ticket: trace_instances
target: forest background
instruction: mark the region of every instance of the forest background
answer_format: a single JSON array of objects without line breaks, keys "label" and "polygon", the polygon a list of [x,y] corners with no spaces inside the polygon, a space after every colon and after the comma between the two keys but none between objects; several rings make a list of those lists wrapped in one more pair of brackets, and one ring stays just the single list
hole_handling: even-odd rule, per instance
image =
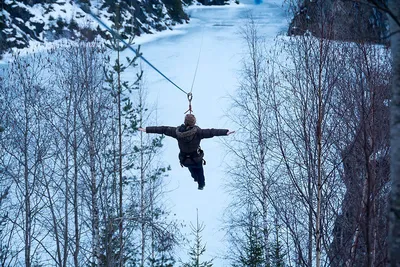
[{"label": "forest background", "polygon": [[[225,266],[379,266],[398,263],[399,234],[398,159],[398,130],[399,54],[399,2],[304,2],[288,3],[293,18],[285,35],[277,36],[272,47],[265,39],[256,19],[250,16],[240,30],[243,42],[238,86],[230,98],[229,125],[238,130],[233,139],[223,139],[228,155],[224,161],[228,178],[225,189],[231,197],[223,218],[227,252],[217,255]],[[1,15],[1,46],[9,63],[1,70],[1,133],[0,137],[1,187],[0,262],[5,266],[212,266],[213,260],[200,260],[206,249],[202,238],[203,224],[197,220],[192,226],[193,238],[187,247],[190,257],[181,260],[177,251],[189,236],[183,235],[181,222],[173,217],[165,200],[165,182],[171,167],[161,162],[159,154],[165,138],[139,135],[136,128],[153,120],[154,109],[146,102],[147,85],[138,54],[125,58],[126,46],[102,29],[67,25],[61,16],[55,23],[44,23],[43,31],[38,31],[37,16],[17,19],[7,8],[24,15],[20,1],[3,1]],[[98,14],[102,19],[107,18],[113,29],[124,39],[174,26],[189,19],[180,1],[173,5],[151,5],[159,15],[146,25],[134,28],[139,16],[125,16],[128,11],[105,1],[87,3],[112,15]],[[30,42],[71,39],[44,52],[22,55],[10,47],[29,47]],[[41,3],[51,11],[57,10],[57,2]],[[37,10],[37,3],[26,1],[25,10]],[[124,75],[133,68],[138,76]],[[177,10],[182,10],[181,17],[174,17]],[[18,27],[17,20],[29,30]],[[76,15],[87,20],[84,12]]]}]

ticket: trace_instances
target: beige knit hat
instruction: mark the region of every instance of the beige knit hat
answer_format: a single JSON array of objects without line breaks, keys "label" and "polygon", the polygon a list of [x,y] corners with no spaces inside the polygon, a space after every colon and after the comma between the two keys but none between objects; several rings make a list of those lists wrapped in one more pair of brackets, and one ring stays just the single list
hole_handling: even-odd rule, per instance
[{"label": "beige knit hat", "polygon": [[187,126],[194,126],[196,123],[196,119],[194,115],[192,114],[188,114],[185,116],[184,123]]}]

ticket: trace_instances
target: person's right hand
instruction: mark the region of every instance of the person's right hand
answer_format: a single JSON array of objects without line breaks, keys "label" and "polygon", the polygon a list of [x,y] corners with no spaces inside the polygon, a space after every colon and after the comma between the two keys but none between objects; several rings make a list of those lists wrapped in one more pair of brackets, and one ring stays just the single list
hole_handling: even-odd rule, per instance
[{"label": "person's right hand", "polygon": [[139,127],[138,130],[142,132],[146,132],[146,129],[144,128]]},{"label": "person's right hand", "polygon": [[235,133],[235,131],[229,131],[228,129],[227,135],[229,135]]}]

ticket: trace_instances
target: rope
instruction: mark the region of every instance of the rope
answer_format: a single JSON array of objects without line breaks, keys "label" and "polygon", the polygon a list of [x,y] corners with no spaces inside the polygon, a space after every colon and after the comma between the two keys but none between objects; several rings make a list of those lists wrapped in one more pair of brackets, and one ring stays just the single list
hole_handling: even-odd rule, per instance
[{"label": "rope", "polygon": [[191,88],[190,93],[192,92],[196,76],[198,68],[200,57],[202,49],[203,42],[204,32],[204,27],[202,30],[202,36],[200,48],[197,62],[194,76],[192,83],[192,84]]},{"label": "rope", "polygon": [[78,0],[74,0],[74,1],[78,6],[83,11],[88,14],[111,33],[114,37],[118,38],[124,45],[132,51],[145,62],[163,77],[172,84],[178,89],[184,93],[188,95],[188,93],[180,87],[177,85],[159,70],[146,59],[143,56],[121,37],[118,33],[113,30],[95,15],[91,10],[89,6],[83,3],[82,3]]},{"label": "rope", "polygon": [[200,48],[197,61],[196,67],[192,83],[190,93],[187,94],[187,96],[189,103],[189,109],[184,113],[185,115],[188,111],[191,115],[192,113],[192,107],[191,102],[193,97],[192,93],[196,76],[199,64],[200,57],[202,49],[204,33],[204,29],[202,29],[202,36]]}]

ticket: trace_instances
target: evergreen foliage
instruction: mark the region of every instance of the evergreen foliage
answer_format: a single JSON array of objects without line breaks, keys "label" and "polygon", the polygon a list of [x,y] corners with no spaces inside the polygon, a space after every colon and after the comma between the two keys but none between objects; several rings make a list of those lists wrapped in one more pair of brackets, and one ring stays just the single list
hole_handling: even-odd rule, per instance
[{"label": "evergreen foliage", "polygon": [[5,17],[3,13],[4,12],[0,12],[0,59],[2,59],[2,52],[6,50],[6,37],[4,32],[2,31],[4,30],[6,26],[5,21]]},{"label": "evergreen foliage", "polygon": [[[136,186],[135,192],[138,196],[138,204],[132,203],[129,210],[141,218],[138,227],[138,251],[137,256],[139,266],[164,267],[174,266],[175,261],[173,253],[178,237],[179,231],[175,222],[169,218],[169,212],[164,206],[163,198],[165,179],[170,167],[164,167],[155,163],[154,159],[162,145],[163,136],[153,136],[140,133],[139,137],[138,144],[133,147],[133,152],[131,156],[134,170],[138,176],[133,178]],[[142,79],[138,85],[136,101],[133,105],[137,107],[139,118],[139,125],[147,124],[147,121],[151,112],[147,107],[144,82]]]},{"label": "evergreen foliage", "polygon": [[285,265],[285,257],[286,253],[285,252],[284,245],[281,240],[279,231],[280,227],[277,222],[276,220],[274,225],[275,229],[274,236],[274,242],[271,242],[270,246],[271,252],[270,258],[272,267],[284,267]]},{"label": "evergreen foliage", "polygon": [[182,18],[188,19],[187,15],[184,13],[181,0],[163,0],[164,3],[167,7],[169,11],[169,13],[172,19],[176,21],[181,19]]},{"label": "evergreen foliage", "polygon": [[[21,139],[20,131],[4,131],[0,135],[0,192],[6,187],[4,180],[28,190],[35,185],[35,194],[40,191],[39,202],[40,213],[35,211],[30,217],[35,228],[46,229],[44,240],[53,245],[45,250],[39,249],[37,253],[26,253],[27,266],[53,264],[66,260],[68,267],[74,260],[74,266],[166,266],[173,266],[175,262],[173,253],[179,231],[164,207],[162,187],[169,168],[150,161],[156,158],[157,151],[162,145],[162,136],[154,138],[145,135],[143,145],[137,145],[140,140],[137,127],[144,117],[150,117],[144,104],[135,104],[139,91],[136,81],[142,77],[140,72],[134,81],[129,82],[121,75],[129,68],[136,66],[137,57],[125,60],[118,57],[125,48],[115,40],[110,40],[108,47],[117,56],[115,60],[104,55],[105,48],[95,43],[81,42],[76,45],[53,50],[52,55],[35,65],[30,61],[25,65],[20,64],[4,74],[0,79],[0,115],[0,123],[10,130],[10,120],[16,125],[22,125],[22,120],[14,110],[22,110],[22,93],[27,92],[35,105],[29,116],[32,122],[54,122],[40,125],[47,131],[36,132],[40,123],[28,127],[33,136],[41,136],[44,149],[31,155],[45,156],[49,173],[28,174],[25,182],[16,181],[10,173],[2,172],[4,165],[3,153],[8,157],[14,148],[9,144],[19,144]],[[24,250],[29,242],[24,240],[36,235],[33,231],[22,237],[18,244],[10,243],[19,232],[10,230],[14,223],[8,218],[3,228],[4,217],[0,216],[0,265],[17,266],[14,262],[24,257]],[[23,86],[13,82],[18,70],[32,75],[34,70],[38,81],[44,76],[38,71],[47,66],[46,83]],[[141,154],[150,159],[144,163],[143,182],[137,179],[142,167],[138,160]],[[10,191],[12,198],[24,200],[24,195]],[[145,240],[143,254],[139,247],[142,231]],[[22,227],[25,216],[13,213]],[[142,184],[144,188],[143,198],[138,193]],[[33,116],[40,112],[42,121]],[[46,262],[46,255],[56,255]],[[38,213],[43,220],[34,221]],[[145,264],[138,258],[144,254]],[[144,209],[140,207],[142,199]],[[38,162],[44,162],[39,157]],[[22,186],[29,183],[29,187]]]},{"label": "evergreen foliage", "polygon": [[[30,41],[35,40],[41,42],[51,42],[57,39],[64,38],[75,40],[82,37],[93,41],[98,34],[103,38],[108,39],[110,34],[104,34],[105,29],[96,29],[96,23],[88,25],[86,18],[84,23],[82,23],[82,18],[91,16],[83,13],[82,11],[74,12],[72,17],[69,12],[65,12],[55,13],[59,9],[64,10],[67,3],[75,6],[74,1],[57,1],[53,0],[39,1],[23,0],[25,1],[0,1],[0,57],[7,49],[16,47],[21,48],[29,47]],[[166,0],[170,2],[165,5],[162,0],[139,1],[139,0],[120,1],[100,0],[94,5],[94,0],[79,0],[80,3],[92,9],[95,14],[103,13],[102,20],[109,20],[113,21],[117,13],[123,14],[120,22],[123,27],[120,33],[126,39],[141,35],[143,33],[151,33],[169,28],[171,24],[178,23],[188,19],[188,17],[183,10],[181,0]],[[47,21],[52,21],[57,23],[47,23]],[[57,20],[57,15],[61,16]],[[80,19],[79,23],[75,22]],[[98,11],[94,9],[98,7]],[[42,13],[38,13],[41,9]],[[109,21],[104,22],[108,24]]]},{"label": "evergreen foliage", "polygon": [[244,244],[241,249],[239,257],[237,261],[238,263],[233,264],[233,266],[237,267],[241,266],[258,267],[264,266],[265,260],[263,256],[263,245],[262,234],[261,230],[258,225],[258,216],[256,212],[252,211],[251,210],[246,221],[245,221]]},{"label": "evergreen foliage", "polygon": [[[127,47],[117,39],[113,39],[105,46],[116,52],[117,56],[112,66],[105,70],[106,81],[108,85],[106,89],[110,92],[114,102],[113,123],[115,130],[112,134],[114,141],[109,153],[110,166],[114,166],[110,174],[113,180],[110,190],[115,195],[114,199],[120,198],[121,194],[132,200],[127,204],[114,200],[115,204],[110,206],[110,217],[106,221],[108,228],[105,228],[103,242],[110,246],[108,250],[102,249],[105,253],[104,259],[108,265],[112,259],[116,264],[125,264],[129,266],[145,266],[146,262],[154,267],[173,266],[175,262],[172,252],[176,241],[174,223],[168,222],[166,210],[157,202],[159,197],[164,177],[169,168],[154,166],[151,160],[162,145],[163,136],[152,137],[145,141],[142,136],[137,136],[137,128],[142,122],[148,111],[142,98],[143,91],[142,80],[142,73],[140,69],[134,81],[129,82],[122,79],[122,75],[127,68],[136,67],[140,52],[140,46],[134,58],[128,58],[121,60],[120,55]],[[123,29],[123,20],[120,15],[120,7],[114,7],[114,23],[111,27],[119,34]],[[126,147],[128,143],[133,145],[127,150],[121,147]],[[135,218],[122,222],[120,218]],[[137,100],[131,101],[133,94]],[[121,237],[124,244],[121,248]],[[110,62],[109,56],[106,62]],[[123,168],[123,176],[122,172],[119,168]],[[132,43],[133,39],[127,42]]]},{"label": "evergreen foliage", "polygon": [[100,266],[103,267],[113,266],[117,266],[121,255],[120,256],[118,233],[118,221],[115,216],[116,212],[115,210],[109,210],[109,214],[105,214],[103,219],[103,223],[100,234],[101,238],[100,246],[101,246],[100,262]]},{"label": "evergreen foliage", "polygon": [[149,263],[151,267],[173,267],[175,263],[175,259],[171,253],[172,249],[171,245],[173,241],[168,234],[163,236],[160,236],[158,242],[154,244],[154,252],[155,250],[154,257],[149,258]]},{"label": "evergreen foliage", "polygon": [[[129,161],[126,146],[124,140],[129,140],[135,133],[138,122],[137,115],[137,110],[132,104],[130,97],[132,90],[136,89],[138,80],[140,80],[140,74],[137,79],[133,84],[123,80],[121,76],[128,67],[136,67],[137,56],[132,59],[126,57],[126,64],[121,59],[119,54],[128,47],[121,44],[119,40],[114,38],[109,41],[106,45],[109,49],[116,52],[117,56],[113,65],[110,64],[110,57],[107,58],[108,66],[104,70],[106,83],[108,86],[104,89],[109,91],[114,103],[111,121],[113,132],[109,133],[113,141],[106,159],[110,161],[109,177],[113,180],[105,190],[105,197],[110,200],[104,202],[105,210],[101,240],[102,254],[100,263],[104,266],[123,266],[125,263],[132,264],[136,261],[133,256],[135,252],[130,250],[128,245],[130,241],[127,237],[127,228],[133,227],[123,222],[125,207],[122,202],[124,189],[129,183],[129,179],[123,173],[129,164],[124,163]],[[118,8],[113,27],[117,33],[121,29],[120,18]]]},{"label": "evergreen foliage", "polygon": [[63,34],[64,26],[66,26],[66,25],[62,18],[60,17],[59,17],[56,22],[57,27],[55,27],[55,30],[58,35],[62,35]]},{"label": "evergreen foliage", "polygon": [[213,265],[213,258],[209,261],[201,261],[200,258],[205,252],[206,250],[206,244],[203,244],[202,240],[202,236],[201,234],[204,229],[205,229],[205,225],[203,223],[199,224],[198,212],[197,215],[196,225],[195,227],[192,223],[191,225],[192,235],[194,236],[194,240],[192,245],[189,250],[188,254],[190,257],[190,261],[186,263],[183,264],[183,267],[212,267]]}]

